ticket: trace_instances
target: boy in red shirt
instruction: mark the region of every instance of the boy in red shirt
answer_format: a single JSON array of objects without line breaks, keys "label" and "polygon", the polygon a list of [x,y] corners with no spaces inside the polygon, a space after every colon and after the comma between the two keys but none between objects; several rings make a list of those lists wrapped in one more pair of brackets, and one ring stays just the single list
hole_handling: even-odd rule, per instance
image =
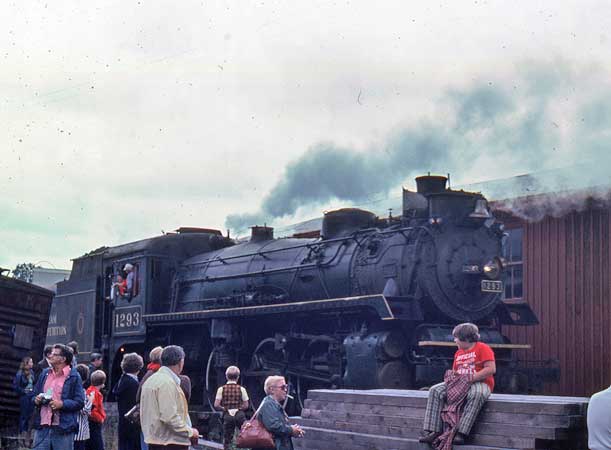
[{"label": "boy in red shirt", "polygon": [[104,450],[104,444],[102,436],[102,426],[105,420],[106,416],[103,404],[103,397],[100,391],[105,385],[106,377],[105,373],[101,370],[96,370],[91,375],[90,379],[91,384],[85,393],[91,401],[92,405],[91,413],[89,418],[90,434],[90,439],[87,441],[86,450]]},{"label": "boy in red shirt", "polygon": [[[453,370],[456,374],[466,376],[470,385],[463,411],[458,424],[458,430],[454,438],[453,443],[458,445],[463,444],[466,437],[470,432],[479,412],[491,394],[494,387],[494,375],[496,371],[494,351],[486,344],[479,341],[480,337],[478,327],[471,323],[464,323],[456,326],[452,333],[458,348],[454,356]],[[432,443],[442,434],[443,424],[441,418],[441,412],[444,406],[446,398],[446,386],[444,382],[430,387],[423,428],[424,432],[419,442]]]}]

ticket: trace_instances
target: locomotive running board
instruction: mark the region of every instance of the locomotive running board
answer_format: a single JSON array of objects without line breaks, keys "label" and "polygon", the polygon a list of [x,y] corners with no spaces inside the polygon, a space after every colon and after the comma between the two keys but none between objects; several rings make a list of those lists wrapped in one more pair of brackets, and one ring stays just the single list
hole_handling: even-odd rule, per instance
[{"label": "locomotive running board", "polygon": [[393,320],[395,317],[384,295],[371,295],[363,296],[317,300],[278,304],[218,309],[143,315],[145,322],[150,325],[160,325],[190,322],[216,318],[241,317],[294,312],[342,310],[364,308],[373,309],[382,320]]}]

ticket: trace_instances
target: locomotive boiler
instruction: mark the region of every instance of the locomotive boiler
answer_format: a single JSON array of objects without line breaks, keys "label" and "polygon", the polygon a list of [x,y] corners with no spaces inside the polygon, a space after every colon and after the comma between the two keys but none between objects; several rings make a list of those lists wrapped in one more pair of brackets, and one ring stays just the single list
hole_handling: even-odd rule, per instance
[{"label": "locomotive boiler", "polygon": [[[510,343],[501,333],[501,324],[534,325],[538,321],[528,305],[503,303],[503,225],[495,220],[482,194],[446,188],[446,177],[425,176],[417,178],[417,192],[404,190],[402,215],[385,219],[360,209],[342,209],[325,213],[319,237],[274,239],[271,227],[254,226],[249,240],[237,243],[213,230],[181,229],[179,233],[97,252],[99,264],[95,293],[96,324],[92,344],[106,351],[117,369],[120,353],[172,343],[182,345],[187,353],[186,369],[205,404],[211,400],[227,366],[235,363],[242,368],[243,382],[257,396],[267,374],[283,374],[288,378],[298,407],[310,387],[417,388],[438,382],[451,363],[455,348],[450,331],[457,323],[468,321],[479,323],[483,340],[495,348],[497,359],[497,390],[511,392],[532,390],[556,375],[553,369],[520,366],[512,351],[523,346]],[[135,266],[137,273],[134,296],[109,300],[110,280],[126,261]],[[61,295],[70,297],[78,284],[72,278],[60,289]],[[81,258],[83,265],[91,254]]]}]

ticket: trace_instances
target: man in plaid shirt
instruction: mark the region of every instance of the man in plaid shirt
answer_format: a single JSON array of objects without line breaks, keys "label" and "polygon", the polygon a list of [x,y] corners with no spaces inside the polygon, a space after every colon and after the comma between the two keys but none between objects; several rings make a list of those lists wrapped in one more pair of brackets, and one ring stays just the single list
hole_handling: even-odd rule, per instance
[{"label": "man in plaid shirt", "polygon": [[[453,331],[454,340],[458,347],[454,357],[453,371],[456,375],[463,376],[470,385],[462,413],[456,410],[457,432],[452,442],[458,445],[463,444],[473,425],[479,412],[489,397],[494,387],[494,375],[496,371],[494,352],[489,346],[479,341],[480,337],[478,327],[471,323],[464,323],[456,326]],[[440,383],[430,388],[423,426],[424,432],[419,442],[434,443],[443,431],[442,411],[447,397],[447,388],[446,383]]]}]

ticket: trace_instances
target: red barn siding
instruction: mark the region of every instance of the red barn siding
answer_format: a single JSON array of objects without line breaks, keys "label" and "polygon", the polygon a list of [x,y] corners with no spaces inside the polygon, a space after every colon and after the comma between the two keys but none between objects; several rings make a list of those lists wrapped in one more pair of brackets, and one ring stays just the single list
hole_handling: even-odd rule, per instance
[{"label": "red barn siding", "polygon": [[540,222],[524,224],[524,296],[540,319],[540,325],[532,327],[505,327],[504,331],[513,342],[531,344],[533,348],[518,355],[522,358],[533,360],[559,359],[561,374],[560,383],[546,385],[546,394],[588,396],[611,385],[611,337],[610,272],[611,249],[610,244],[609,210],[589,209],[558,218],[547,218]]}]

